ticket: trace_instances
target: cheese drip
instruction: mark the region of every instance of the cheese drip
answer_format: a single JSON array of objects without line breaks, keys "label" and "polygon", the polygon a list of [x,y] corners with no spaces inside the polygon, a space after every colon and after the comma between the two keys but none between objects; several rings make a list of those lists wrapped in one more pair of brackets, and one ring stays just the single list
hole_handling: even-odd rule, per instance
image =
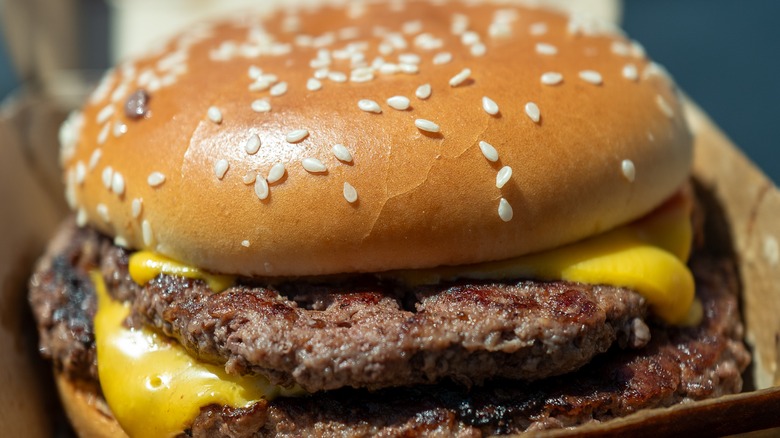
[{"label": "cheese drip", "polygon": [[301,395],[303,391],[297,388],[287,389],[269,383],[265,378],[258,376],[229,376],[222,367],[201,362],[193,358],[180,346],[147,329],[136,330],[125,328],[123,323],[130,313],[129,305],[113,300],[108,294],[102,278],[98,272],[93,272],[91,276],[98,296],[98,307],[94,324],[98,361],[99,379],[104,396],[114,416],[130,437],[171,437],[180,434],[200,412],[200,408],[212,404],[243,407],[279,396]]},{"label": "cheese drip", "polygon": [[555,249],[501,261],[465,266],[393,272],[390,276],[399,277],[408,284],[433,284],[460,279],[498,280],[505,279],[530,278],[546,280],[562,280],[592,284],[603,284],[629,288],[639,293],[646,299],[654,313],[668,323],[683,325],[698,324],[701,317],[701,307],[694,302],[695,285],[692,274],[685,264],[690,254],[692,238],[692,229],[690,221],[691,200],[680,193],[651,214],[635,222],[578,242]]},{"label": "cheese drip", "polygon": [[139,251],[130,256],[129,265],[129,272],[133,280],[138,284],[143,286],[158,275],[164,274],[204,280],[213,292],[220,292],[226,289],[232,285],[234,280],[233,276],[208,273],[196,267],[184,264],[155,253],[148,251]]}]

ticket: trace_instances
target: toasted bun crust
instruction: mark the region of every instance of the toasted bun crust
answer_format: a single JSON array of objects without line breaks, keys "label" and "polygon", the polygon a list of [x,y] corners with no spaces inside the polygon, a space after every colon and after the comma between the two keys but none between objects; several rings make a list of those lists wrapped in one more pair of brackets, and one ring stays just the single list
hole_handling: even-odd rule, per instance
[{"label": "toasted bun crust", "polygon": [[[68,197],[82,224],[88,223],[116,237],[118,245],[149,249],[213,271],[249,275],[313,275],[455,265],[512,257],[565,244],[640,217],[675,191],[688,176],[692,153],[690,136],[671,80],[634,44],[609,27],[544,10],[455,4],[444,7],[418,1],[402,7],[374,5],[280,12],[264,19],[246,14],[235,20],[194,28],[143,58],[127,61],[108,74],[85,108],[64,125],[62,135]],[[261,200],[253,183],[243,181],[254,172],[265,178],[276,162],[285,165],[284,177],[270,184],[269,195]],[[129,96],[141,88],[150,96],[144,117],[129,118],[124,109]],[[328,171],[311,174],[301,165],[307,157],[318,159]],[[495,146],[500,160],[491,163],[481,152],[481,140]],[[408,110],[393,109],[386,99],[402,95],[411,101]],[[352,162],[339,161],[331,150],[336,143],[351,151]],[[430,120],[441,128],[435,135],[415,126],[416,119]],[[511,179],[498,189],[497,172],[504,166],[512,167]],[[259,151],[248,154],[244,145],[253,133],[261,139]],[[375,100],[382,113],[361,110],[360,99]],[[542,83],[546,72],[560,72],[563,81],[554,85]],[[525,111],[527,102],[535,103],[542,115],[538,123]],[[493,116],[482,106],[485,95],[497,104],[499,112]],[[286,141],[287,134],[304,128],[309,135],[299,141]],[[465,69],[472,70],[468,78],[453,87],[449,80]],[[344,196],[345,182],[356,189],[357,201],[349,203]],[[415,97],[418,86],[431,84],[430,98]],[[267,113],[252,110],[258,99],[271,105]],[[319,89],[308,79],[327,76]],[[268,75],[252,86],[258,69]],[[165,177],[150,182],[154,171]]]},{"label": "toasted bun crust", "polygon": [[55,372],[55,380],[64,408],[72,426],[77,435],[82,438],[126,438],[127,435],[116,420],[109,413],[104,400],[89,388],[81,387],[62,374]]}]

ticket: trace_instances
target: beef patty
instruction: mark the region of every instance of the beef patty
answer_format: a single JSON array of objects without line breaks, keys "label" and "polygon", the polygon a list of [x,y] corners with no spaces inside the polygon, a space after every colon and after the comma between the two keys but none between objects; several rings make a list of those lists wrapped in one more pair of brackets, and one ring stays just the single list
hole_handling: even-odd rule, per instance
[{"label": "beef patty", "polygon": [[[327,286],[301,282],[280,284],[273,287],[243,283],[216,294],[202,281],[162,274],[141,288],[128,276],[128,253],[92,231],[69,228],[62,232],[70,235],[66,249],[52,256],[49,269],[44,269],[35,276],[32,297],[40,319],[47,328],[67,332],[76,320],[83,326],[91,315],[61,318],[44,302],[67,302],[65,309],[82,308],[94,313],[94,299],[83,296],[92,293],[89,284],[73,287],[73,278],[86,279],[86,273],[77,269],[68,271],[68,260],[80,260],[97,251],[91,260],[100,266],[112,295],[133,302],[133,321],[153,327],[179,341],[192,355],[210,363],[224,364],[230,374],[262,374],[278,385],[298,384],[310,392],[347,387],[379,388],[431,383],[450,378],[468,386],[494,377],[534,380],[574,371],[616,342],[623,347],[641,347],[650,339],[643,318],[647,310],[643,298],[628,289],[558,282],[529,282],[442,285],[434,287],[403,287],[364,278]],[[53,349],[51,336],[45,336],[46,350]],[[68,302],[62,293],[82,302]],[[56,283],[61,281],[63,291],[58,293]],[[53,292],[55,300],[44,296]]]},{"label": "beef patty", "polygon": [[[495,378],[471,388],[446,380],[440,383],[375,390],[343,388],[297,398],[279,398],[247,408],[204,407],[186,434],[192,436],[323,435],[407,435],[428,434],[472,436],[568,426],[626,415],[639,409],[670,405],[684,400],[708,398],[741,390],[741,372],[749,362],[739,319],[736,278],[731,260],[706,258],[698,254],[691,262],[704,312],[704,322],[696,328],[678,328],[650,324],[651,342],[643,349],[622,349],[614,344],[608,354],[598,355],[578,371],[533,382]],[[632,293],[616,288],[594,288],[566,283],[522,283],[509,285],[457,285],[437,289],[423,288],[411,291],[418,303],[414,312],[404,302],[410,298],[394,289],[383,289],[383,296],[356,283],[344,290],[328,292],[319,287],[281,286],[272,290],[241,284],[227,292],[253,297],[250,303],[262,303],[272,295],[287,308],[278,315],[305,318],[313,311],[324,315],[326,321],[307,328],[338,327],[348,330],[357,324],[345,316],[358,314],[367,303],[381,303],[379,315],[387,309],[407,314],[415,322],[423,309],[449,309],[461,300],[474,307],[466,309],[463,326],[485,327],[473,322],[479,305],[495,314],[523,308],[507,295],[549,287],[548,297],[574,295],[575,299],[553,301],[547,305],[586,307],[582,302],[600,303],[598,296],[613,291],[626,301],[619,307],[637,312],[623,317],[623,329],[615,328],[613,336],[638,345],[648,340],[647,329],[638,317],[643,312],[641,300]],[[72,378],[96,382],[95,355],[91,321],[95,311],[95,294],[87,275],[89,270],[114,264],[126,267],[126,254],[91,230],[77,230],[71,224],[65,227],[31,281],[31,300],[41,333],[41,351]],[[160,277],[146,288],[135,287],[121,270],[107,279],[115,296],[134,300],[133,324],[152,322],[164,331],[181,337],[185,345],[198,338],[177,327],[176,319],[181,312],[181,298],[188,294],[204,294],[214,298],[227,294],[212,295],[201,283]],[[212,340],[204,350],[193,350],[211,361],[222,358],[218,341]],[[482,332],[479,348],[511,344],[504,335],[492,341]],[[190,321],[203,320],[200,312],[223,309],[218,302],[193,309]],[[564,324],[573,316],[563,310],[548,313],[558,315]],[[241,370],[252,369],[236,360],[227,362]],[[150,294],[153,290],[162,293],[156,302]],[[346,320],[353,325],[341,327],[335,322]],[[383,303],[389,296],[397,303],[393,306]],[[468,351],[463,342],[452,350]],[[464,297],[469,290],[475,291],[473,299]]]}]

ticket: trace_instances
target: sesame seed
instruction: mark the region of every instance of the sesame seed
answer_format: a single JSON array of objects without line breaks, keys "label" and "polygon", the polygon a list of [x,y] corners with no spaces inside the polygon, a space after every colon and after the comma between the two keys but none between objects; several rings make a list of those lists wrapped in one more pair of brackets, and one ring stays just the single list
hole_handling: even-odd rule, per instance
[{"label": "sesame seed", "polygon": [[342,144],[335,144],[332,149],[333,154],[338,160],[349,163],[353,161],[352,155],[348,149]]},{"label": "sesame seed", "polygon": [[265,99],[259,99],[251,102],[251,108],[254,112],[261,113],[269,112],[271,110],[271,106],[269,101]]},{"label": "sesame seed", "polygon": [[529,29],[529,33],[534,36],[540,36],[546,34],[548,29],[547,24],[542,22],[538,22],[530,25]]},{"label": "sesame seed", "polygon": [[283,163],[275,163],[270,169],[268,173],[267,181],[270,185],[280,180],[284,176],[285,172],[285,167]]},{"label": "sesame seed", "polygon": [[106,166],[108,167],[105,167],[102,173],[102,181],[105,188],[110,190],[111,188],[112,181],[113,175],[113,168],[110,166]]},{"label": "sesame seed", "polygon": [[254,65],[253,65],[248,68],[248,74],[251,79],[255,80],[259,78],[263,73],[262,69]]},{"label": "sesame seed", "polygon": [[424,100],[430,97],[432,92],[432,89],[430,84],[426,83],[426,84],[421,85],[416,89],[415,93],[416,97],[422,100]]},{"label": "sesame seed", "polygon": [[322,88],[322,84],[319,79],[313,78],[309,78],[307,81],[306,88],[311,91],[316,91],[321,89]]},{"label": "sesame seed", "polygon": [[502,221],[507,222],[511,221],[513,217],[513,210],[510,204],[505,198],[501,198],[499,202],[498,213],[499,216]]},{"label": "sesame seed", "polygon": [[378,103],[372,100],[366,99],[362,99],[358,102],[358,106],[362,111],[376,113],[381,113],[382,111]]},{"label": "sesame seed", "polygon": [[340,83],[346,82],[347,78],[346,74],[345,74],[341,72],[334,71],[328,73],[327,78],[331,81],[335,82]]},{"label": "sesame seed", "polygon": [[526,114],[534,123],[538,123],[540,120],[540,110],[537,105],[533,102],[528,102],[525,106],[525,110]]},{"label": "sesame seed", "polygon": [[263,74],[259,79],[263,81],[267,82],[270,84],[276,83],[278,81],[278,77],[276,75],[272,74]]},{"label": "sesame seed", "polygon": [[168,74],[168,75],[163,76],[161,82],[160,80],[160,84],[164,87],[169,87],[174,84],[176,83],[176,76],[172,74]]},{"label": "sesame seed", "polygon": [[379,67],[379,71],[381,74],[388,75],[395,74],[399,72],[400,70],[399,66],[395,64],[391,63],[384,63]]},{"label": "sesame seed", "polygon": [[257,171],[253,170],[250,170],[250,171],[246,173],[242,179],[242,182],[247,185],[252,184],[255,182],[257,175]]},{"label": "sesame seed", "polygon": [[490,24],[488,30],[488,34],[493,38],[511,37],[512,33],[511,27],[508,22],[503,22],[495,21]]},{"label": "sesame seed", "polygon": [[116,122],[114,125],[113,129],[113,133],[114,137],[119,137],[127,133],[128,129],[127,125],[121,122]]},{"label": "sesame seed", "polygon": [[397,33],[392,33],[387,36],[387,40],[394,49],[405,49],[408,45],[405,38],[401,35]]},{"label": "sesame seed", "polygon": [[423,33],[416,36],[414,42],[415,46],[422,49],[427,51],[439,49],[444,46],[443,40],[439,38],[435,38],[432,34],[428,33]]},{"label": "sesame seed", "polygon": [[264,79],[263,78],[259,78],[258,80],[254,82],[249,85],[249,90],[253,92],[259,92],[264,91],[270,88],[272,84],[272,82]]},{"label": "sesame seed", "polygon": [[547,85],[555,85],[560,84],[563,80],[563,74],[556,72],[547,72],[542,74],[541,79],[542,84]]},{"label": "sesame seed", "polygon": [[96,208],[97,212],[100,216],[105,222],[109,222],[110,220],[108,207],[105,204],[101,203],[96,206]]},{"label": "sesame seed", "polygon": [[635,165],[630,159],[626,159],[621,162],[621,171],[624,177],[630,182],[634,182],[636,174]]},{"label": "sesame seed", "polygon": [[288,133],[285,138],[288,143],[297,143],[308,137],[309,133],[306,129],[300,129],[299,130],[295,130]]},{"label": "sesame seed", "polygon": [[319,68],[316,70],[314,70],[314,78],[320,80],[324,79],[328,79],[328,74],[329,72],[327,68]]},{"label": "sesame seed", "polygon": [[394,50],[392,45],[388,43],[384,42],[379,44],[378,49],[379,53],[386,56],[387,55],[391,54]]},{"label": "sesame seed", "polygon": [[125,191],[125,181],[123,176],[118,172],[114,172],[111,183],[111,191],[115,194],[119,196],[123,195]]},{"label": "sesame seed", "polygon": [[79,185],[83,185],[86,175],[86,167],[82,161],[78,161],[76,165],[76,181]]},{"label": "sesame seed", "polygon": [[319,159],[309,157],[302,160],[302,165],[304,169],[308,172],[313,173],[323,173],[327,171],[327,168]]},{"label": "sesame seed", "polygon": [[622,76],[627,79],[632,81],[636,81],[638,78],[638,72],[637,67],[633,64],[626,64],[622,69]]},{"label": "sesame seed", "polygon": [[288,88],[287,82],[279,82],[271,87],[269,92],[271,96],[277,97],[282,95],[286,93]]},{"label": "sesame seed", "polygon": [[331,61],[330,59],[320,58],[315,58],[317,59],[312,59],[309,64],[310,67],[314,69],[320,68],[327,67],[331,65]]},{"label": "sesame seed", "polygon": [[250,241],[248,240],[243,240],[241,243],[242,246],[245,247],[249,247],[250,245]]},{"label": "sesame seed", "polygon": [[457,35],[463,34],[467,29],[469,24],[469,20],[468,16],[461,14],[453,14],[451,26],[451,30],[452,34]]},{"label": "sesame seed", "polygon": [[612,53],[619,56],[627,56],[631,53],[628,45],[621,41],[612,41],[610,48]]},{"label": "sesame seed", "polygon": [[144,245],[148,247],[152,246],[154,242],[154,237],[152,228],[150,222],[147,220],[142,220],[142,236]]},{"label": "sesame seed", "polygon": [[86,210],[83,208],[79,208],[77,214],[76,219],[76,223],[79,227],[83,227],[87,224],[88,220],[88,216]]},{"label": "sesame seed", "polygon": [[402,31],[406,34],[416,34],[422,31],[422,22],[418,20],[413,21],[409,21],[402,24]]},{"label": "sesame seed", "polygon": [[482,106],[486,113],[490,115],[494,115],[498,114],[499,110],[497,103],[488,97],[483,95],[482,102]]},{"label": "sesame seed", "polygon": [[637,58],[643,58],[646,56],[646,52],[644,48],[639,42],[635,41],[631,41],[630,49],[631,55]]},{"label": "sesame seed", "polygon": [[94,150],[90,157],[89,166],[88,164],[89,170],[93,170],[96,166],[102,154],[102,150],[98,148]]},{"label": "sesame seed", "polygon": [[460,85],[464,82],[469,78],[471,74],[471,69],[466,68],[454,76],[449,80],[450,87],[456,87]]},{"label": "sesame seed", "polygon": [[484,56],[486,53],[486,47],[483,43],[479,42],[477,42],[470,47],[470,52],[472,56],[479,57]]},{"label": "sesame seed", "polygon": [[133,218],[135,219],[139,218],[142,212],[143,207],[143,203],[142,198],[134,198],[131,204],[131,213]]},{"label": "sesame seed", "polygon": [[165,182],[166,178],[165,175],[160,172],[153,172],[148,176],[147,180],[148,184],[152,187],[157,187],[161,185]]},{"label": "sesame seed", "polygon": [[547,55],[554,55],[558,53],[558,48],[553,45],[546,43],[537,43],[536,46],[536,51],[538,54]]},{"label": "sesame seed", "polygon": [[671,82],[674,82],[669,72],[661,65],[655,62],[648,62],[644,68],[641,75],[642,79],[646,79],[652,76],[657,75],[662,77]]},{"label": "sesame seed", "polygon": [[220,124],[223,120],[223,116],[221,111],[217,107],[213,106],[212,106],[208,108],[207,112],[207,116],[209,120],[216,124]]},{"label": "sesame seed", "polygon": [[415,119],[415,126],[419,129],[423,131],[434,133],[440,132],[440,126],[435,123],[429,120],[423,119]]},{"label": "sesame seed", "polygon": [[102,124],[109,120],[114,113],[115,109],[113,104],[109,104],[101,109],[98,114],[96,118],[98,124]]},{"label": "sesame seed", "polygon": [[410,105],[410,101],[408,98],[398,95],[400,96],[394,96],[388,99],[387,98],[387,103],[391,108],[402,111],[408,109]]},{"label": "sesame seed", "polygon": [[593,70],[584,70],[579,72],[579,77],[586,82],[596,85],[601,85],[603,81],[601,74]]},{"label": "sesame seed", "polygon": [[261,145],[261,139],[257,134],[253,134],[245,141],[244,148],[247,154],[253,155],[257,153]]},{"label": "sesame seed", "polygon": [[118,101],[127,94],[129,84],[126,82],[124,82],[121,84],[112,92],[111,97],[111,101],[116,102]]},{"label": "sesame seed", "polygon": [[139,84],[145,87],[148,92],[154,92],[158,90],[161,86],[161,80],[156,76],[154,72],[150,71],[150,75],[146,76],[147,81],[143,84],[139,79]]},{"label": "sesame seed", "polygon": [[512,175],[512,169],[508,166],[504,166],[498,171],[496,178],[496,185],[499,189],[503,187],[510,179]]},{"label": "sesame seed", "polygon": [[214,165],[214,172],[217,178],[221,180],[222,179],[223,179],[225,175],[229,168],[229,163],[228,161],[224,159],[219,159]]},{"label": "sesame seed", "polygon": [[419,65],[415,64],[402,63],[398,65],[400,72],[407,74],[417,74],[419,71]]},{"label": "sesame seed", "polygon": [[480,38],[478,34],[476,32],[472,31],[465,31],[467,32],[463,32],[461,36],[461,40],[462,44],[469,46],[479,42]]},{"label": "sesame seed", "polygon": [[440,65],[449,63],[452,59],[452,54],[449,52],[440,52],[433,57],[433,64],[436,65]]},{"label": "sesame seed", "polygon": [[495,162],[499,160],[499,155],[495,147],[488,143],[484,141],[480,141],[479,146],[482,153],[487,160],[491,162]]},{"label": "sesame seed", "polygon": [[97,140],[98,144],[104,144],[108,138],[108,136],[110,132],[110,123],[106,123],[102,128],[98,135]]},{"label": "sesame seed", "polygon": [[357,201],[358,197],[357,191],[352,185],[345,181],[343,188],[343,195],[346,201],[351,204]]},{"label": "sesame seed", "polygon": [[664,99],[660,94],[656,96],[656,103],[657,105],[660,109],[667,117],[672,118],[674,115],[674,111],[673,109],[665,99]]},{"label": "sesame seed", "polygon": [[399,63],[406,64],[419,64],[421,61],[420,56],[416,54],[410,53],[403,53],[405,54],[400,54],[398,57]]},{"label": "sesame seed", "polygon": [[126,239],[122,236],[116,236],[114,239],[114,245],[123,248],[127,248],[129,245]]},{"label": "sesame seed", "polygon": [[261,200],[266,200],[270,193],[270,191],[268,183],[266,179],[261,177],[257,177],[255,181],[254,190],[257,197]]}]

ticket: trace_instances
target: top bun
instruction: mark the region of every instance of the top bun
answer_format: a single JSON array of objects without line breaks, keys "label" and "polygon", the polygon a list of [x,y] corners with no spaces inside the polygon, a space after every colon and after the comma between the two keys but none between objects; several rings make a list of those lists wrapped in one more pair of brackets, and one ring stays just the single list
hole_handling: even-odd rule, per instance
[{"label": "top bun", "polygon": [[[395,2],[281,11],[269,16],[245,14],[236,19],[194,27],[143,57],[125,62],[107,74],[82,111],[69,118],[61,132],[67,196],[82,225],[87,223],[110,235],[122,246],[148,249],[215,272],[266,276],[313,275],[455,265],[507,258],[559,246],[611,228],[644,215],[673,193],[687,178],[692,154],[691,139],[673,83],[659,66],[649,61],[641,48],[610,26],[548,10],[471,3]],[[512,173],[502,188],[496,184],[503,167]]]}]

